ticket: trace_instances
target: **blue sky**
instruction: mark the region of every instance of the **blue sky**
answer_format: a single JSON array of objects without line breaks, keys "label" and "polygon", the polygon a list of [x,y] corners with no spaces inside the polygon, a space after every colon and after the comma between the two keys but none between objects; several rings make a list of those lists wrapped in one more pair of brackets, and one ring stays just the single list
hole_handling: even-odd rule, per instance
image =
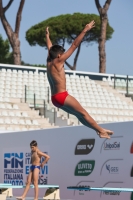
[{"label": "blue sky", "polygon": [[[46,60],[47,52],[44,48],[39,46],[31,47],[28,43],[25,38],[25,32],[32,26],[52,16],[56,16],[62,14],[73,13],[77,12],[84,13],[93,13],[98,14],[95,4],[94,0],[69,0],[65,1],[59,0],[26,0],[22,16],[20,32],[21,50],[22,58],[25,62],[33,64],[46,64]],[[114,31],[112,39],[106,42],[106,48],[107,62],[106,64],[107,68],[106,73],[111,73],[127,75],[133,75],[133,27],[132,23],[133,15],[133,0],[119,0],[121,1],[112,0],[108,13],[109,23],[113,27]],[[83,71],[94,72],[99,72],[99,68],[98,44],[95,43],[91,46],[86,47],[85,45],[82,46],[77,65],[77,70]],[[8,11],[7,10],[6,16],[10,23],[14,29],[15,23],[15,18],[17,9],[19,5],[20,0],[14,0],[14,2]],[[6,35],[0,21],[0,32],[5,40]],[[74,56],[68,59],[69,63],[72,64]],[[104,4],[105,0],[100,0],[102,6]],[[3,0],[5,5],[9,0]],[[69,46],[66,45],[66,50]]]}]

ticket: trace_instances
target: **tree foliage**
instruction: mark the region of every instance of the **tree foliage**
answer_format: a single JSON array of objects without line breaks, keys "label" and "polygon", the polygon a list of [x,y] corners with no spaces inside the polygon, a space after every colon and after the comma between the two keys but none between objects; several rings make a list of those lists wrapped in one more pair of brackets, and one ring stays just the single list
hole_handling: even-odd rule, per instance
[{"label": "tree foliage", "polygon": [[10,51],[10,45],[8,39],[4,40],[0,34],[0,63],[7,64],[13,64],[13,55]]},{"label": "tree foliage", "polygon": [[[64,46],[66,42],[67,44],[71,45],[74,39],[78,36],[85,26],[85,25],[89,23],[90,21],[95,20],[95,23],[96,27],[87,32],[82,42],[83,45],[83,43],[88,45],[90,43],[94,42],[98,42],[98,41],[100,34],[100,18],[99,16],[94,14],[90,14],[74,13],[73,15],[69,14],[52,17],[42,22],[31,27],[26,33],[26,39],[29,43],[32,46],[39,45],[46,48],[45,30],[48,25],[50,33],[50,37],[51,39],[53,44],[59,44],[63,46]],[[81,46],[79,46],[76,53],[73,66],[72,66],[67,63],[66,63],[68,67],[75,70],[76,69],[76,65]],[[111,39],[113,31],[113,28],[111,28],[108,22],[107,26],[107,30],[106,39],[107,40]]]},{"label": "tree foliage", "polygon": [[[10,52],[10,44],[8,39],[4,40],[0,34],[0,63],[7,64],[14,64],[13,54],[14,53]],[[44,65],[38,64],[34,64],[26,63],[23,61],[21,61],[21,65],[27,66],[31,66],[41,68],[46,68],[46,66]]]},{"label": "tree foliage", "polygon": [[23,61],[22,60],[21,65],[25,66],[29,66],[41,68],[46,68],[46,66],[41,64],[32,64],[26,63]]}]

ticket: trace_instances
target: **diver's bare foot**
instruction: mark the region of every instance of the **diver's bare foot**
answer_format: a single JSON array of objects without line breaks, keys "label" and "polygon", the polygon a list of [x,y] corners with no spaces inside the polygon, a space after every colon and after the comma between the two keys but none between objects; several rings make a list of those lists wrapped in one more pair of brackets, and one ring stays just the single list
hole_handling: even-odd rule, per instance
[{"label": "diver's bare foot", "polygon": [[98,134],[100,138],[105,138],[110,139],[110,137],[113,133],[114,132],[106,129],[102,129],[99,133],[97,130],[97,134]]},{"label": "diver's bare foot", "polygon": [[25,197],[21,196],[22,197],[16,197],[16,199],[21,200],[25,200]]}]

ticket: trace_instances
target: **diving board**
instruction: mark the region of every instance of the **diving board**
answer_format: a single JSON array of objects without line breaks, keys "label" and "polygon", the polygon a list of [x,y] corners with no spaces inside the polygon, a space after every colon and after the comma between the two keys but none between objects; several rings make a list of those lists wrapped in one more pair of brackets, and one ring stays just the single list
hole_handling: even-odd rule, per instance
[{"label": "diving board", "polygon": [[[57,188],[58,190],[59,186],[60,185],[38,185],[39,188]],[[34,189],[34,185],[30,185],[33,187]]]},{"label": "diving board", "polygon": [[[8,185],[2,184],[4,185],[0,184],[0,188],[9,188],[18,189],[22,189],[26,187],[26,185],[14,185],[8,184],[10,185],[6,184]],[[60,185],[38,185],[39,188],[57,188],[58,190],[59,186]],[[30,188],[34,188],[34,185],[30,185]]]},{"label": "diving board", "polygon": [[[59,185],[38,185],[38,187],[43,189],[47,189],[43,198],[44,199],[60,199],[60,194]],[[27,186],[25,185],[18,185],[4,184],[0,184],[1,195],[0,196],[0,200],[1,200],[1,196],[2,198],[1,194],[2,195],[6,195],[6,197],[13,197],[13,190],[11,189],[23,189]],[[34,189],[34,185],[30,185],[31,190],[33,187]]]},{"label": "diving board", "polygon": [[[19,185],[0,185],[0,188],[4,189],[7,188],[20,189],[22,189],[26,187],[22,185],[17,186]],[[29,186],[32,188],[33,188],[33,186]]]},{"label": "diving board", "polygon": [[13,185],[11,184],[10,184],[0,183],[0,186],[3,185],[1,186],[6,185],[4,186]]},{"label": "diving board", "polygon": [[72,190],[83,190],[88,191],[86,190],[90,191],[92,190],[95,191],[113,191],[128,192],[133,192],[133,188],[117,188],[103,187],[82,187],[74,186],[71,186],[67,187],[67,189]]}]

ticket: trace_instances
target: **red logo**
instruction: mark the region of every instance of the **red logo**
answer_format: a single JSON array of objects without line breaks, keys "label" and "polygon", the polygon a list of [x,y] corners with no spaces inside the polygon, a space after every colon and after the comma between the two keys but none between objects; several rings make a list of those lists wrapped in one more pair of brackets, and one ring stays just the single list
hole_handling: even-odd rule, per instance
[{"label": "red logo", "polygon": [[130,149],[130,153],[133,154],[133,141]]}]

